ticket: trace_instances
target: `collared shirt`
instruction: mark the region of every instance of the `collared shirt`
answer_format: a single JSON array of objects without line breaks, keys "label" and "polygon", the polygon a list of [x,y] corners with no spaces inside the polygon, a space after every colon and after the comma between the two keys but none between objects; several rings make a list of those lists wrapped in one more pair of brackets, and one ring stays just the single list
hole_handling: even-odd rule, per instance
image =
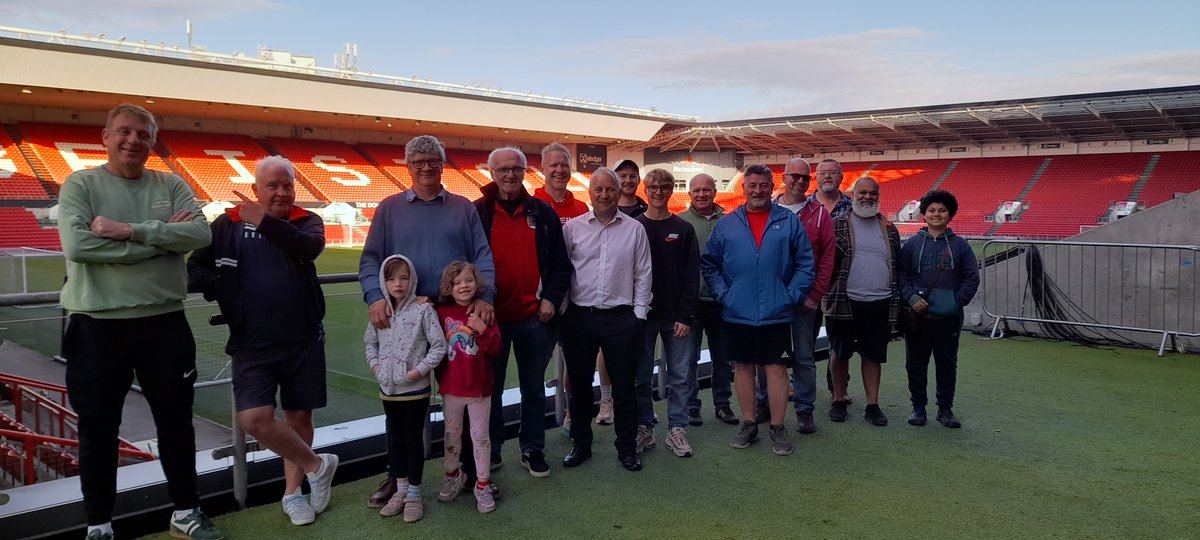
[{"label": "collared shirt", "polygon": [[[833,210],[829,212],[831,218],[836,219],[851,211],[853,202],[851,198],[844,193],[839,193],[840,197]],[[817,192],[815,192],[807,198],[817,201],[817,202],[823,204],[821,200],[817,198]]]},{"label": "collared shirt", "polygon": [[642,223],[618,211],[613,220],[605,226],[590,212],[569,220],[563,228],[564,239],[568,256],[574,268],[569,297],[571,302],[580,306],[606,309],[623,306],[633,306],[636,317],[646,319],[652,297],[652,264],[647,236]]}]

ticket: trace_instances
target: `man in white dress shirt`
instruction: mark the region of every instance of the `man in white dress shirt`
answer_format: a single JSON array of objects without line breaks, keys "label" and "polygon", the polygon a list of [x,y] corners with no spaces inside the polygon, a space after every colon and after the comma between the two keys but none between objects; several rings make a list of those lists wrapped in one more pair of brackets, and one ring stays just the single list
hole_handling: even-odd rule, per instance
[{"label": "man in white dress shirt", "polygon": [[[592,383],[597,351],[603,351],[611,381],[615,415],[615,444],[620,462],[629,471],[641,470],[644,464],[636,452],[637,417],[634,387],[635,369],[644,324],[651,300],[651,259],[648,241],[643,226],[634,219],[618,211],[617,204],[620,193],[620,185],[616,173],[606,167],[593,172],[589,190],[593,210],[570,220],[562,228],[568,256],[574,268],[569,294],[570,304],[562,319],[563,352],[571,385],[570,409],[572,418],[591,418],[595,399]],[[564,459],[563,466],[569,468],[581,465],[591,457],[592,431],[590,422],[574,422],[570,433],[574,446]]]}]

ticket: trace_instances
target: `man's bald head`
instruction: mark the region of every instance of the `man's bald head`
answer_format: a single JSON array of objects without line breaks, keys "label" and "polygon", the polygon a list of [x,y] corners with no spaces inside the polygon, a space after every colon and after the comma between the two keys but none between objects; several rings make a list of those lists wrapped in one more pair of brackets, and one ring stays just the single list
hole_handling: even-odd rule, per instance
[{"label": "man's bald head", "polygon": [[714,209],[716,188],[715,181],[709,174],[701,173],[694,176],[689,182],[689,193],[690,205],[693,210],[703,215],[710,215]]}]

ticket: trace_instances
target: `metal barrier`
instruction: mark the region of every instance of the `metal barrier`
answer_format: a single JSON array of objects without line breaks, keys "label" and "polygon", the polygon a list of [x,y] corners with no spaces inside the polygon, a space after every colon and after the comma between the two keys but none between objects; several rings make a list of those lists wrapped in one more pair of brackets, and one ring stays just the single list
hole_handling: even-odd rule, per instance
[{"label": "metal barrier", "polygon": [[1142,346],[1155,343],[1137,339],[1139,334],[1158,334],[1158,355],[1163,356],[1169,339],[1174,350],[1181,350],[1180,338],[1200,338],[1197,320],[1197,264],[1200,260],[1200,246],[1059,241],[994,240],[984,243],[981,261],[981,294],[984,312],[993,319],[991,337],[1002,337],[1001,324],[1007,332],[1010,322],[1033,323],[1045,336],[1074,341]]}]

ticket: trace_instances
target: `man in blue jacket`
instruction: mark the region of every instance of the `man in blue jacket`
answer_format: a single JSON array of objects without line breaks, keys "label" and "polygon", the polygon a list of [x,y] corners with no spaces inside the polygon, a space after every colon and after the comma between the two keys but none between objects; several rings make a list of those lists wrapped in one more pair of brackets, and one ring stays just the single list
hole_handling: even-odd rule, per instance
[{"label": "man in blue jacket", "polygon": [[774,186],[771,170],[766,165],[750,165],[744,172],[743,188],[747,203],[719,220],[709,239],[701,263],[701,271],[714,296],[724,307],[726,357],[735,360],[734,382],[743,421],[731,444],[735,448],[746,448],[757,439],[755,384],[756,366],[763,366],[767,375],[772,449],[776,455],[787,455],[794,451],[783,424],[787,405],[787,366],[793,363],[790,327],[795,306],[802,303],[814,280],[812,248],[802,224],[791,211],[772,204],[770,199]]}]

